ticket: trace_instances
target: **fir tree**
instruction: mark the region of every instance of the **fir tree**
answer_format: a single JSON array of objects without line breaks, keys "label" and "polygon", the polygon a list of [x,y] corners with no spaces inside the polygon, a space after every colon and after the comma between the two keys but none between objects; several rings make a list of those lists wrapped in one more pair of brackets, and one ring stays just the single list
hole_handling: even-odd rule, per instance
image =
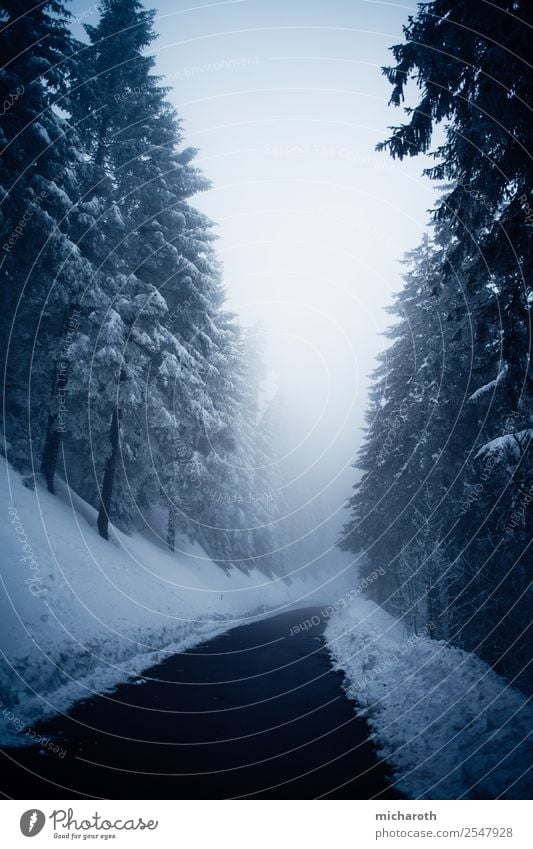
[{"label": "fir tree", "polygon": [[[414,404],[408,399],[410,328],[401,319],[392,332],[396,341],[387,353],[387,368],[381,367],[372,400],[370,428],[359,462],[365,472],[351,502],[354,515],[346,529],[344,545],[354,551],[362,546],[388,563],[387,594],[378,600],[413,620],[436,619],[442,626],[435,632],[479,654],[527,687],[527,582],[525,562],[531,539],[531,508],[527,494],[531,492],[532,380],[529,351],[531,294],[525,282],[525,270],[531,266],[530,225],[524,212],[530,197],[531,161],[526,150],[532,80],[526,60],[530,12],[526,3],[466,4],[452,0],[422,4],[404,29],[405,42],[392,48],[397,65],[383,70],[393,87],[392,104],[400,106],[411,78],[422,92],[418,105],[407,109],[407,118],[379,148],[398,158],[431,152],[436,164],[425,172],[432,179],[448,181],[435,210],[435,241],[427,308],[413,300],[413,277],[408,276],[395,310],[402,304],[415,330],[412,343],[416,351],[419,338],[428,391]],[[445,121],[443,144],[430,151],[434,126]]]},{"label": "fir tree", "polygon": [[[4,66],[0,76],[0,98],[4,105],[0,133],[3,150],[0,164],[2,276],[0,331],[5,390],[5,433],[11,445],[11,457],[18,466],[33,465],[42,448],[46,433],[65,411],[65,389],[59,370],[68,346],[66,339],[72,320],[70,309],[91,277],[91,268],[69,237],[67,215],[77,197],[76,164],[79,158],[79,139],[55,108],[54,103],[63,99],[73,68],[74,44],[67,28],[67,14],[61,2],[45,2],[29,8],[21,2],[3,2],[0,7],[1,24],[0,43]],[[46,450],[48,455],[57,454],[60,445],[57,441]],[[44,463],[49,487],[53,489],[53,475]]]}]

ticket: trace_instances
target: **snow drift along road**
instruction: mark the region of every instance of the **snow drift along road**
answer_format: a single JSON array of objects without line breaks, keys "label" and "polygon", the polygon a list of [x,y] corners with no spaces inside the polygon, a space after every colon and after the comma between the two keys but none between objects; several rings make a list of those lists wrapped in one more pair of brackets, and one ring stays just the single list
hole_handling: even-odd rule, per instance
[{"label": "snow drift along road", "polygon": [[412,798],[446,799],[467,798],[530,798],[533,790],[531,732],[533,725],[533,711],[526,697],[511,686],[475,655],[424,636],[409,635],[400,623],[373,602],[358,598],[332,616],[325,633],[328,647],[336,668],[346,673],[346,694],[361,706],[360,715],[365,717],[374,731],[381,755],[393,765],[398,789]]}]

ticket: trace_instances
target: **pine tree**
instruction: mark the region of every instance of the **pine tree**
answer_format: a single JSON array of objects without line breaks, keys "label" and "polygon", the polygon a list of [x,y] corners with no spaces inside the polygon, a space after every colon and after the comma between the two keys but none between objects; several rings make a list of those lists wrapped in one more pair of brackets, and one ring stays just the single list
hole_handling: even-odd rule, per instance
[{"label": "pine tree", "polygon": [[[153,38],[153,14],[133,0],[103,3],[99,25],[86,28],[91,42],[78,62],[79,82],[71,98],[73,119],[91,158],[86,168],[85,195],[94,208],[95,222],[110,219],[120,231],[113,245],[92,232],[93,226],[86,227],[82,244],[91,247],[103,273],[109,278],[108,307],[117,317],[112,333],[120,326],[115,354],[106,343],[92,358],[104,381],[108,367],[106,351],[116,363],[116,396],[120,395],[121,487],[127,501],[114,510],[124,520],[138,502],[144,489],[164,491],[169,508],[168,542],[172,548],[175,533],[177,488],[188,502],[187,475],[179,464],[195,466],[200,477],[204,476],[208,454],[213,450],[213,435],[227,428],[227,416],[213,395],[218,361],[222,358],[227,335],[222,314],[224,294],[214,253],[210,222],[188,204],[189,198],[209,185],[192,163],[195,151],[178,149],[183,136],[177,116],[166,100],[167,92],[152,73],[154,59],[144,53]],[[106,410],[93,419],[100,434],[103,421],[111,422],[115,434],[115,412],[108,396]],[[127,278],[126,292],[115,286],[119,275]],[[144,449],[150,442],[151,462]]]},{"label": "pine tree", "polygon": [[432,154],[437,164],[426,172],[432,179],[452,181],[452,187],[436,209],[436,218],[447,223],[453,239],[447,254],[448,265],[443,267],[443,286],[459,269],[467,301],[454,318],[460,324],[472,318],[476,337],[484,347],[483,369],[476,391],[487,384],[486,378],[499,379],[502,402],[491,413],[493,431],[502,426],[509,410],[519,411],[517,426],[529,426],[533,380],[529,363],[530,318],[528,285],[524,274],[531,265],[530,227],[525,211],[530,198],[532,165],[528,152],[532,76],[527,61],[531,9],[525,2],[499,2],[489,6],[466,4],[453,0],[441,0],[421,6],[418,16],[404,28],[405,43],[392,48],[397,65],[383,70],[393,86],[392,104],[400,105],[409,79],[415,76],[422,95],[416,109],[408,109],[409,121],[395,129],[391,137],[377,148],[388,149],[393,157],[415,156],[430,149],[433,125],[447,120],[444,142]]},{"label": "pine tree", "polygon": [[[430,579],[424,616],[432,615],[444,622],[442,633],[456,643],[481,654],[503,672],[527,684],[527,584],[525,560],[531,539],[530,493],[533,482],[531,457],[532,413],[532,377],[529,354],[531,297],[523,274],[531,266],[530,227],[526,213],[530,203],[531,163],[527,151],[531,77],[526,61],[529,9],[524,2],[469,5],[451,0],[423,3],[404,29],[405,42],[392,48],[397,65],[383,70],[393,87],[392,104],[400,106],[411,78],[422,92],[417,106],[406,110],[409,119],[378,147],[401,159],[430,151],[434,125],[446,121],[443,143],[431,153],[437,164],[425,171],[430,178],[448,182],[434,212],[436,249],[431,275],[440,332],[428,313],[418,325],[429,340],[442,341],[442,363],[433,357],[427,361],[429,386],[439,379],[434,421],[421,453],[419,445],[422,424],[411,404],[384,463],[380,463],[380,443],[385,444],[406,376],[400,369],[408,331],[397,324],[398,341],[387,354],[394,364],[391,379],[393,406],[385,393],[383,372],[373,395],[371,430],[362,454],[364,477],[351,503],[356,515],[347,528],[346,545],[351,548],[362,542],[388,558],[392,599],[399,594],[402,610],[418,607],[425,583],[418,580],[424,564],[436,562],[446,581]],[[411,539],[409,528],[418,518],[421,529]],[[408,298],[411,285],[408,279],[402,299]],[[394,494],[397,483],[401,492],[398,505]],[[513,514],[518,518],[511,532],[510,519]],[[418,581],[415,593],[405,591]],[[415,498],[418,485],[424,499]],[[409,519],[409,504],[417,507]],[[416,453],[411,452],[415,433]]]},{"label": "pine tree", "polygon": [[[370,585],[370,593],[379,592],[377,599],[395,613],[415,621],[419,605],[428,606],[424,597],[429,565],[422,562],[416,568],[410,561],[414,549],[420,550],[420,539],[426,539],[438,501],[443,499],[450,470],[442,450],[450,409],[449,399],[443,396],[443,379],[446,368],[443,355],[445,324],[441,303],[436,291],[437,251],[426,235],[420,247],[406,256],[405,262],[409,267],[404,279],[405,285],[391,310],[398,320],[387,335],[394,341],[381,357],[372,388],[367,433],[356,466],[363,474],[349,503],[353,516],[345,528],[340,548],[364,552],[385,570],[385,576],[375,585]],[[429,491],[433,499],[432,505],[428,501]]]},{"label": "pine tree", "polygon": [[[58,370],[68,347],[66,337],[72,323],[70,308],[90,279],[92,269],[70,238],[67,218],[78,192],[76,173],[79,139],[55,108],[55,103],[63,101],[73,67],[74,44],[67,28],[67,14],[61,2],[45,2],[29,8],[24,3],[7,1],[0,5],[1,24],[0,43],[4,66],[0,76],[0,95],[3,111],[0,133],[3,150],[0,165],[1,239],[2,243],[0,332],[5,381],[5,433],[11,445],[11,459],[19,466],[33,465],[53,424],[66,415],[66,392]],[[53,477],[46,462],[44,467],[49,487],[53,489]],[[46,449],[49,456],[59,451],[58,440]]]},{"label": "pine tree", "polygon": [[[5,4],[3,34],[11,69],[1,82],[17,94],[7,105],[10,120],[5,123],[8,154],[1,169],[5,235],[26,206],[32,211],[24,225],[32,239],[30,252],[13,240],[4,258],[3,318],[7,329],[15,314],[19,329],[9,351],[7,420],[12,455],[22,466],[37,449],[48,488],[53,492],[57,466],[73,488],[98,508],[98,531],[107,540],[110,519],[125,530],[150,521],[157,504],[168,508],[167,545],[173,551],[178,533],[200,543],[220,565],[249,569],[255,563],[273,573],[280,563],[271,529],[278,514],[272,503],[262,502],[257,490],[269,483],[268,434],[259,424],[255,381],[260,370],[257,358],[226,307],[211,222],[189,204],[190,198],[210,185],[194,164],[195,150],[183,148],[180,122],[146,52],[153,39],[153,16],[136,0],[103,0],[99,24],[86,27],[89,44],[76,43],[69,35],[62,4],[50,1],[19,17],[18,3]],[[24,50],[16,56],[6,33],[12,25]],[[24,422],[28,386],[33,399],[28,428]],[[43,199],[35,196],[44,187]]]}]

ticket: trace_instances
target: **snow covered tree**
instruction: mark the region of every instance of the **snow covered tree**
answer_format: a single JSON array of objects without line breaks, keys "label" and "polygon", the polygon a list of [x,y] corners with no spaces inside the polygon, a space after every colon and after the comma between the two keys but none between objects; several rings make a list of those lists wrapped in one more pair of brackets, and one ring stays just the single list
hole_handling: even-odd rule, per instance
[{"label": "snow covered tree", "polygon": [[[438,569],[447,577],[429,580],[427,614],[442,621],[441,635],[480,654],[500,670],[530,688],[527,676],[528,585],[525,564],[530,539],[533,466],[531,459],[532,399],[530,292],[524,274],[531,265],[530,189],[533,175],[527,145],[532,79],[526,60],[531,11],[525,2],[497,2],[489,7],[450,0],[423,3],[404,29],[405,42],[392,48],[397,65],[383,70],[393,87],[392,104],[400,106],[411,81],[422,91],[417,106],[406,108],[407,118],[379,148],[398,158],[429,152],[436,162],[425,174],[446,183],[434,213],[435,247],[425,309],[408,277],[394,311],[404,303],[409,324],[401,320],[392,331],[395,341],[379,371],[372,398],[369,433],[359,461],[364,475],[351,501],[353,512],[343,545],[354,551],[362,546],[388,563],[386,607],[420,611],[420,593],[428,582],[418,574],[438,556]],[[417,338],[426,381],[419,404],[409,393],[409,347],[417,348]],[[431,152],[434,125],[444,123],[444,141]],[[510,516],[518,517],[511,533]]]},{"label": "snow covered tree", "polygon": [[[91,267],[70,239],[66,215],[77,198],[78,188],[75,169],[79,156],[79,139],[55,108],[54,103],[63,99],[73,67],[74,44],[67,27],[68,17],[63,4],[54,0],[29,7],[23,3],[7,0],[0,4],[0,45],[4,66],[0,74],[0,98],[3,108],[0,136],[3,150],[0,162],[1,259],[0,332],[5,380],[5,433],[11,445],[11,458],[19,466],[38,463],[46,435],[66,410],[64,382],[60,379],[59,368],[68,347],[66,338],[72,321],[70,310],[91,277]],[[57,441],[47,449],[48,455],[57,454],[60,445]],[[45,465],[49,486],[53,486],[52,480]]]},{"label": "snow covered tree", "polygon": [[517,431],[530,425],[533,386],[529,350],[531,336],[530,309],[531,293],[525,271],[532,266],[531,223],[526,214],[530,201],[532,166],[528,150],[532,73],[527,61],[531,8],[522,0],[503,0],[488,7],[451,0],[438,0],[420,6],[418,15],[405,26],[405,43],[392,48],[397,64],[383,70],[393,86],[392,103],[399,106],[410,79],[414,77],[422,95],[415,109],[407,109],[409,121],[395,128],[391,137],[377,147],[389,150],[393,157],[415,156],[430,149],[434,124],[446,121],[444,141],[432,154],[437,164],[425,172],[433,179],[451,181],[452,186],[439,203],[435,215],[438,220],[447,222],[451,237],[441,284],[454,286],[452,278],[459,271],[465,296],[465,306],[454,316],[459,326],[471,320],[475,337],[484,350],[474,388],[478,402],[484,387],[489,390],[485,396],[493,433],[502,428],[510,410],[517,411]]},{"label": "snow covered tree", "polygon": [[260,328],[242,331],[236,326],[234,317],[227,315],[226,342],[212,362],[209,390],[217,415],[215,429],[203,431],[212,449],[206,456],[196,456],[193,471],[193,486],[189,486],[189,506],[195,518],[197,538],[212,558],[226,568],[233,565],[245,572],[257,568],[268,574],[284,574],[286,570],[282,536],[279,529],[279,487],[274,470],[275,464],[266,410],[262,410],[258,391],[264,373]]},{"label": "snow covered tree", "polygon": [[[363,473],[349,502],[353,515],[346,527],[340,544],[343,549],[359,551],[363,545],[370,558],[385,569],[385,576],[370,592],[379,592],[379,601],[398,614],[412,616],[407,610],[406,597],[419,604],[419,591],[413,592],[413,586],[425,587],[425,578],[416,570],[408,579],[405,565],[410,549],[420,548],[420,538],[426,539],[432,513],[445,498],[451,469],[443,455],[444,436],[451,411],[449,399],[443,397],[442,387],[444,375],[450,371],[450,365],[444,362],[446,323],[437,291],[436,269],[438,252],[426,235],[420,247],[406,256],[405,285],[391,310],[397,317],[397,322],[387,334],[394,342],[381,356],[372,389],[367,434],[356,465]],[[429,491],[432,496],[432,506],[428,504]]]},{"label": "snow covered tree", "polygon": [[108,539],[110,519],[125,530],[149,521],[156,504],[168,509],[167,544],[173,550],[178,533],[200,542],[215,560],[244,568],[264,554],[266,571],[275,569],[270,532],[272,513],[256,498],[268,442],[258,423],[253,369],[247,359],[250,355],[234,317],[227,313],[211,222],[191,206],[190,198],[210,185],[194,164],[195,150],[183,147],[182,127],[146,51],[154,37],[153,14],[135,0],[102,0],[98,24],[86,27],[89,44],[75,43],[68,31],[63,4],[50,0],[28,11],[18,2],[3,3],[0,42],[9,61],[0,79],[5,96],[2,129],[6,148],[0,171],[4,247],[1,270],[6,374],[6,429],[12,458],[20,465],[28,464],[37,450],[48,489],[53,493],[56,470],[87,500],[98,507],[98,531]]},{"label": "snow covered tree", "polygon": [[[242,385],[239,330],[224,310],[224,294],[214,250],[211,222],[189,204],[189,198],[209,185],[193,163],[195,150],[178,148],[182,140],[180,123],[153,71],[154,59],[144,53],[153,38],[153,12],[146,12],[136,0],[118,3],[104,1],[99,24],[86,27],[90,43],[80,54],[77,66],[78,79],[70,98],[73,119],[89,156],[82,175],[86,202],[72,215],[82,245],[108,281],[106,303],[91,316],[96,329],[89,341],[92,346],[93,379],[100,390],[92,394],[91,426],[101,446],[110,441],[117,446],[109,455],[105,475],[107,508],[101,510],[102,530],[111,504],[109,481],[116,476],[121,495],[112,512],[126,526],[129,513],[146,514],[156,497],[168,508],[167,545],[173,550],[177,532],[199,541],[215,557],[220,537],[217,527],[230,527],[228,492],[246,488],[244,479],[230,484],[232,463],[242,416],[248,415]],[[244,549],[250,556],[250,545],[237,549],[236,537],[225,545],[231,561],[238,562]],[[95,342],[99,321],[106,332]],[[114,374],[114,391],[104,388]],[[225,492],[213,509],[214,494]],[[111,425],[111,437],[103,436]]]}]

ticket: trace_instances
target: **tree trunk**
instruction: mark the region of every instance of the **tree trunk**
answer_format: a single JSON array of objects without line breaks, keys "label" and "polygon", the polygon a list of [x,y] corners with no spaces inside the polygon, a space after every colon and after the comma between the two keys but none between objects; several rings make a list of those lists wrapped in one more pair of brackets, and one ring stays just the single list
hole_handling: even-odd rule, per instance
[{"label": "tree trunk", "polygon": [[438,575],[431,575],[427,592],[428,611],[426,624],[429,628],[428,636],[436,638],[440,638],[440,633],[439,629],[440,623],[440,596],[439,579]]},{"label": "tree trunk", "polygon": [[170,551],[174,552],[175,548],[175,536],[176,514],[176,508],[172,503],[169,508],[168,516],[167,537],[167,545]]},{"label": "tree trunk", "polygon": [[78,304],[71,304],[65,314],[63,324],[63,342],[62,359],[56,367],[52,389],[52,404],[57,404],[57,412],[50,414],[41,463],[41,471],[45,478],[49,492],[55,495],[54,478],[65,426],[61,424],[61,416],[67,412],[64,402],[68,380],[68,361],[66,354],[71,343],[71,336],[75,328],[73,324],[74,315],[78,312]]},{"label": "tree trunk", "polygon": [[100,536],[108,541],[108,530],[109,518],[112,501],[113,490],[119,442],[119,433],[120,411],[117,405],[113,412],[110,434],[111,452],[107,461],[102,485],[100,506],[98,516],[97,525]]},{"label": "tree trunk", "polygon": [[94,164],[99,168],[103,166],[106,150],[106,144],[108,125],[108,117],[107,110],[105,110],[102,116],[99,130],[97,148],[94,161]]},{"label": "tree trunk", "polygon": [[49,493],[55,494],[54,479],[60,447],[62,440],[62,432],[56,429],[52,424],[55,419],[51,416],[49,422],[48,430],[42,457],[41,470],[45,478]]}]

